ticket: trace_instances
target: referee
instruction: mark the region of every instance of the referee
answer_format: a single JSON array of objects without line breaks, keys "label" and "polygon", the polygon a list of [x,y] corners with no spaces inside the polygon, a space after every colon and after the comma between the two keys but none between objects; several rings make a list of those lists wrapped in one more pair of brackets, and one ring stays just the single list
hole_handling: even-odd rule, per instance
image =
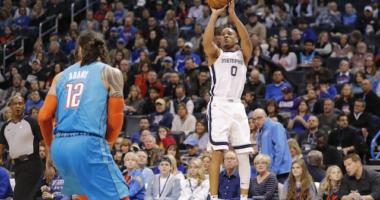
[{"label": "referee", "polygon": [[33,200],[39,187],[39,182],[42,175],[42,162],[39,156],[39,143],[42,138],[37,121],[33,118],[24,116],[25,104],[24,98],[18,94],[10,98],[9,105],[12,112],[12,118],[1,128],[0,135],[0,163],[2,163],[1,157],[6,147],[9,151],[10,158],[14,161],[15,183],[16,182],[14,193],[14,200]]}]

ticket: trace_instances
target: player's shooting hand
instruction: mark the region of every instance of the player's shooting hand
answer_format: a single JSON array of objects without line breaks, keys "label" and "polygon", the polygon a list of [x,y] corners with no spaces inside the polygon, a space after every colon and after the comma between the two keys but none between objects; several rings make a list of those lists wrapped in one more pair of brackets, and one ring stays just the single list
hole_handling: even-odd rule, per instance
[{"label": "player's shooting hand", "polygon": [[229,4],[227,5],[229,5],[228,10],[230,16],[236,16],[235,9],[235,0],[230,0]]},{"label": "player's shooting hand", "polygon": [[219,9],[217,9],[211,8],[212,12],[213,16],[214,15],[220,16],[223,12],[225,12],[227,5]]}]

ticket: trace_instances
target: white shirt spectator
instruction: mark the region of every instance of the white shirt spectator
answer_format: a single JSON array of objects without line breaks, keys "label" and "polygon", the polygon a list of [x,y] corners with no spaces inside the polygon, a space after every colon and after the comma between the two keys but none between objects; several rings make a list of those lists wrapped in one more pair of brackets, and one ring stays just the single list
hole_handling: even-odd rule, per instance
[{"label": "white shirt spectator", "polygon": [[297,57],[295,53],[293,52],[289,52],[288,55],[279,57],[281,56],[278,53],[273,56],[272,60],[273,62],[278,64],[282,66],[286,71],[292,71],[296,69],[297,67]]},{"label": "white shirt spectator", "polygon": [[209,188],[209,180],[207,179],[201,182],[199,185],[197,180],[193,178],[190,178],[185,180],[184,181],[181,185],[184,187],[182,187],[181,198],[180,196],[179,200],[202,200],[207,199]]},{"label": "white shirt spectator", "polygon": [[203,13],[203,5],[198,5],[200,6],[192,6],[189,10],[188,17],[194,18],[197,19],[201,17]]},{"label": "white shirt spectator", "polygon": [[181,119],[179,115],[175,115],[172,123],[172,127],[171,131],[173,131],[184,132],[186,136],[191,132],[195,131],[196,119],[192,114],[188,114],[185,119]]}]

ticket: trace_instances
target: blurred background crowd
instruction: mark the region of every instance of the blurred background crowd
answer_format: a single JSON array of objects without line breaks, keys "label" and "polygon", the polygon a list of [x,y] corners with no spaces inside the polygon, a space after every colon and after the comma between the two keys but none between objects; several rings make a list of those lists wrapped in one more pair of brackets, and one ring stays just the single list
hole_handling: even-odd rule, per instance
[{"label": "blurred background crowd", "polygon": [[[103,34],[109,48],[109,64],[121,70],[124,77],[125,117],[124,128],[112,151],[115,161],[123,172],[131,188],[136,188],[136,199],[143,199],[145,193],[151,192],[153,176],[164,171],[161,164],[169,159],[171,173],[180,181],[177,194],[187,195],[200,194],[199,199],[206,199],[208,194],[208,165],[211,158],[207,150],[208,136],[207,105],[210,98],[209,91],[211,83],[207,60],[202,48],[202,34],[212,13],[205,0],[102,0],[92,1],[72,0],[22,0],[18,1],[2,0],[0,7],[0,44],[8,46],[1,49],[2,53],[16,53],[3,62],[0,78],[0,94],[1,124],[12,118],[12,108],[7,104],[10,97],[18,93],[25,97],[25,114],[36,118],[54,76],[75,62],[76,40],[81,31],[92,30]],[[332,171],[342,173],[338,181],[342,181],[344,172],[343,157],[352,153],[359,155],[359,162],[368,165],[377,162],[370,157],[371,141],[375,138],[380,127],[380,26],[378,0],[355,1],[351,0],[238,0],[236,4],[236,12],[248,30],[254,49],[248,65],[247,80],[242,100],[249,118],[253,148],[257,146],[256,135],[257,131],[251,113],[257,108],[263,108],[271,119],[281,123],[286,130],[291,155],[294,163],[302,168],[310,183],[302,186],[313,188],[314,182],[330,181]],[[225,155],[223,177],[230,182],[220,182],[220,197],[231,199],[239,196],[239,185],[235,152],[231,151]],[[44,184],[51,185],[40,189],[39,198],[49,199],[54,192],[58,193],[63,183],[58,176],[54,186],[41,180],[41,188]],[[58,20],[57,30],[40,37],[40,23],[51,17]],[[221,28],[229,26],[228,12],[217,20],[215,42],[220,45],[224,37],[220,35]],[[270,165],[270,159],[260,154],[256,162],[252,156],[252,179],[260,173],[259,164]],[[14,164],[5,150],[1,156],[1,163],[8,172],[12,172]],[[328,186],[322,184],[308,191],[309,195],[324,196]],[[70,13],[72,2],[75,10],[85,6],[92,5],[75,17]],[[14,40],[20,37],[24,39],[23,49],[18,49],[19,44]],[[39,150],[41,160],[45,158],[44,147],[41,143]],[[285,186],[291,187],[294,174],[290,171],[289,179]],[[197,193],[193,187],[202,186]],[[54,26],[54,20],[46,25]],[[349,157],[355,162],[358,157]],[[67,198],[57,195],[56,199]],[[193,196],[184,199],[198,199]],[[141,171],[132,173],[136,168]],[[374,144],[375,152],[379,151]]]}]

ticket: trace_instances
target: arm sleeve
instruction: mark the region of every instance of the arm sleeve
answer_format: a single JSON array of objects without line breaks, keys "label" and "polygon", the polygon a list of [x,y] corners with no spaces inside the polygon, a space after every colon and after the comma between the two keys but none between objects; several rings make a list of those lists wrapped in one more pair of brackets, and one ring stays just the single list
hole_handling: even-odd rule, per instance
[{"label": "arm sleeve", "polygon": [[297,68],[297,57],[295,53],[291,52],[289,54],[290,58],[289,67],[292,71],[293,70]]},{"label": "arm sleeve", "polygon": [[277,174],[280,168],[282,158],[283,158],[284,153],[288,147],[285,144],[287,141],[285,130],[281,125],[277,124],[273,127],[272,128],[271,133],[273,148],[273,154],[272,169],[271,171]]},{"label": "arm sleeve", "polygon": [[172,122],[172,126],[171,131],[179,131],[180,129],[180,122],[178,117],[176,116],[175,116]]},{"label": "arm sleeve", "polygon": [[33,118],[29,118],[28,116],[27,121],[30,123],[32,130],[33,135],[38,138],[39,141],[43,139],[40,129],[40,126],[39,128],[37,121]]},{"label": "arm sleeve", "polygon": [[109,97],[108,102],[108,111],[107,130],[106,139],[111,145],[115,142],[119,135],[122,128],[123,123],[124,119],[124,101],[123,97]]},{"label": "arm sleeve", "polygon": [[380,199],[380,175],[376,172],[374,172],[375,177],[373,177],[373,181],[371,181],[371,191],[372,191],[370,195],[371,196],[375,199]]},{"label": "arm sleeve", "polygon": [[192,114],[194,109],[194,104],[192,100],[189,100],[186,104],[187,109],[189,114]]},{"label": "arm sleeve", "polygon": [[142,182],[142,178],[139,176],[135,177],[132,177],[132,179],[130,183],[129,185],[128,183],[129,190],[129,194],[130,192],[129,196],[134,196],[140,192],[144,187],[144,184]]},{"label": "arm sleeve", "polygon": [[8,146],[8,145],[7,141],[5,137],[5,133],[4,130],[5,132],[5,127],[6,127],[8,123],[5,123],[2,127],[0,133],[0,144],[2,144],[6,146]]},{"label": "arm sleeve", "polygon": [[193,195],[193,199],[196,200],[202,200],[207,199],[208,193],[210,188],[209,186],[209,182],[206,178],[206,180],[204,180],[200,186],[197,187],[201,189],[199,190],[197,190]]},{"label": "arm sleeve", "polygon": [[38,120],[42,134],[43,137],[46,145],[50,146],[53,138],[52,132],[53,130],[53,125],[54,115],[57,108],[58,102],[57,97],[53,95],[48,95],[45,99],[44,105],[43,106],[40,110],[38,117]]},{"label": "arm sleeve", "polygon": [[179,179],[175,179],[173,182],[172,188],[171,195],[167,197],[167,200],[178,200],[180,196],[181,192],[181,189]]},{"label": "arm sleeve", "polygon": [[345,176],[342,181],[341,186],[338,193],[339,199],[343,197],[344,195],[348,195],[350,192],[349,187]]},{"label": "arm sleeve", "polygon": [[277,180],[275,176],[270,175],[270,176],[267,181],[266,184],[266,191],[265,196],[264,194],[266,200],[269,200],[274,198],[275,196],[274,197],[276,190],[276,189],[278,186]]},{"label": "arm sleeve", "polygon": [[147,185],[146,191],[144,196],[144,200],[153,200],[153,190],[154,184],[153,184],[155,177],[153,176],[151,180],[148,183],[148,187]]},{"label": "arm sleeve", "polygon": [[190,199],[191,190],[190,190],[188,185],[187,183],[187,179],[185,180],[183,180],[181,184],[181,194],[179,200],[186,200]]}]

